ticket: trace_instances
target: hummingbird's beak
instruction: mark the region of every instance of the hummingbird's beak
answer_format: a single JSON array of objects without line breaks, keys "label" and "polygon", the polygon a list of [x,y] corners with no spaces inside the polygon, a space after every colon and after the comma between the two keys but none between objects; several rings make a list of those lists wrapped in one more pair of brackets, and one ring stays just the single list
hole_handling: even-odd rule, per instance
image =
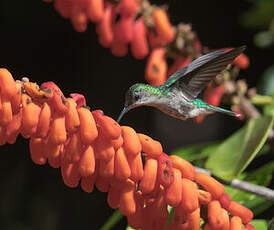
[{"label": "hummingbird's beak", "polygon": [[118,124],[122,118],[126,112],[127,113],[130,109],[130,108],[131,107],[128,106],[124,107],[119,116],[117,120]]}]

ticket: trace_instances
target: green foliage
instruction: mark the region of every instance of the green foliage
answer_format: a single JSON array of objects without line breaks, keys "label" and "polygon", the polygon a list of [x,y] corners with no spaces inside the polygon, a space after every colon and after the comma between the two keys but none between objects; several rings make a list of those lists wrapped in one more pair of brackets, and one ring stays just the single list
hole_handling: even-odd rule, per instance
[{"label": "green foliage", "polygon": [[252,224],[255,228],[257,230],[266,230],[268,225],[266,220],[254,219],[256,220],[251,221],[250,224]]},{"label": "green foliage", "polygon": [[[253,211],[254,215],[257,215],[263,212],[273,205],[273,202],[269,201],[264,198],[260,196],[243,191],[236,189],[233,188],[229,186],[225,186],[226,190],[226,191],[231,197],[231,199],[236,201],[249,208]],[[273,161],[269,163],[245,175],[246,174],[241,174],[239,178],[238,179],[244,180],[251,183],[267,187],[271,181],[273,175],[274,169],[274,161]]]},{"label": "green foliage", "polygon": [[272,96],[274,97],[274,64],[266,69],[262,75],[258,89],[261,94]]},{"label": "green foliage", "polygon": [[123,214],[118,210],[114,211],[113,213],[104,224],[100,229],[101,230],[110,230],[123,218]]},{"label": "green foliage", "polygon": [[239,175],[248,165],[256,155],[262,147],[266,140],[269,131],[273,125],[274,117],[264,116],[266,117],[261,117],[248,121],[246,125],[231,136],[226,140],[211,154],[209,156],[205,164],[206,168],[210,169],[213,174],[220,178],[227,180],[231,180]]},{"label": "green foliage", "polygon": [[261,48],[265,48],[270,46],[272,45],[274,41],[274,37],[272,33],[269,31],[264,31],[257,33],[254,37],[254,41],[255,45]]},{"label": "green foliage", "polygon": [[243,24],[247,27],[260,28],[266,28],[270,23],[274,16],[274,1],[270,0],[259,0],[261,1],[256,1],[252,7],[247,11],[244,13],[241,19]]},{"label": "green foliage", "polygon": [[217,148],[220,142],[221,141],[217,141],[213,142],[210,142],[193,145],[186,147],[180,148],[173,151],[172,154],[178,155],[179,156],[186,160],[191,162],[201,160],[207,158],[210,154],[212,152]]}]

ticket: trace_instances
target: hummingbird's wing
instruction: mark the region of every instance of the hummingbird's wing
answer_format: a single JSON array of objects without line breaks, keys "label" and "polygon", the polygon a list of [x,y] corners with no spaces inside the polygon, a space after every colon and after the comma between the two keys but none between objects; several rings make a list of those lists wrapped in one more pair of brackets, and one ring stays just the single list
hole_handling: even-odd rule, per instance
[{"label": "hummingbird's wing", "polygon": [[202,56],[192,62],[187,66],[178,71],[171,76],[164,84],[160,86],[161,90],[165,91],[171,87],[177,87],[181,89],[185,92],[187,97],[191,100],[197,97],[197,96],[209,83],[214,77],[227,67],[227,65],[231,63],[239,54],[241,54],[246,47],[242,46],[226,52],[223,50],[218,50]]}]

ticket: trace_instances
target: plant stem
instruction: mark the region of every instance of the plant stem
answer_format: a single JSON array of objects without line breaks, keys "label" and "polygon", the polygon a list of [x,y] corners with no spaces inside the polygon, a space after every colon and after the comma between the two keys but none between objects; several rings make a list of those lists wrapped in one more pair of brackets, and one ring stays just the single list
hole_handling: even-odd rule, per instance
[{"label": "plant stem", "polygon": [[102,230],[111,230],[113,226],[115,226],[123,217],[122,213],[118,210],[117,210],[115,211],[114,211],[112,215],[108,218],[107,222],[105,222],[103,226],[99,229]]},{"label": "plant stem", "polygon": [[[222,183],[228,185],[237,189],[252,193],[263,197],[268,200],[273,201],[274,201],[274,190],[261,186],[253,184],[243,181],[241,181],[237,179],[233,179],[232,181],[228,181],[220,179],[221,178],[213,177]],[[211,171],[206,169],[195,167],[196,172],[201,172],[206,174],[212,176],[212,175]]]}]

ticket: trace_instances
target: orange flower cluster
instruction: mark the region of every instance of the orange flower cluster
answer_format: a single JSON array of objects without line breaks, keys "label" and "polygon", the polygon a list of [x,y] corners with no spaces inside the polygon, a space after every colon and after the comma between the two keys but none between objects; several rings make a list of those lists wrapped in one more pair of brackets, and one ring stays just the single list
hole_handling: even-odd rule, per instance
[{"label": "orange flower cluster", "polygon": [[[65,18],[69,18],[76,31],[81,32],[85,31],[89,21],[96,23],[96,31],[98,35],[100,44],[106,48],[110,48],[113,55],[120,57],[127,55],[128,51],[128,47],[130,47],[132,56],[137,59],[143,59],[150,54],[146,69],[146,80],[153,85],[160,85],[167,79],[167,66],[165,54],[166,52],[166,45],[172,42],[175,37],[175,31],[170,23],[166,12],[162,9],[151,5],[147,2],[136,0],[122,0],[115,4],[110,1],[98,0],[55,0],[53,3],[56,10]],[[51,2],[51,0],[43,0],[46,2]]]},{"label": "orange flower cluster", "polygon": [[108,193],[107,201],[110,207],[120,210],[128,219],[128,224],[134,228],[159,230],[164,228],[169,217],[168,205],[174,207],[174,216],[167,228],[171,230],[184,229],[199,230],[202,218],[205,222],[204,229],[211,230],[233,230],[252,229],[252,226],[247,224],[254,218],[252,211],[241,205],[231,200],[225,192],[224,186],[213,178],[203,173],[196,173],[193,165],[187,161],[175,155],[168,156],[163,151],[161,143],[143,134],[138,134],[131,127],[122,126],[99,110],[91,111],[86,105],[85,98],[79,94],[72,94],[67,99],[60,89],[52,82],[46,82],[39,86],[24,79],[20,81],[15,81],[7,69],[0,69],[0,144],[14,143],[19,134],[31,141],[29,143],[31,158],[35,164],[44,165],[47,161],[53,168],[60,168],[63,180],[66,185],[72,188],[79,186],[86,192],[91,193],[95,185],[98,190]]}]

